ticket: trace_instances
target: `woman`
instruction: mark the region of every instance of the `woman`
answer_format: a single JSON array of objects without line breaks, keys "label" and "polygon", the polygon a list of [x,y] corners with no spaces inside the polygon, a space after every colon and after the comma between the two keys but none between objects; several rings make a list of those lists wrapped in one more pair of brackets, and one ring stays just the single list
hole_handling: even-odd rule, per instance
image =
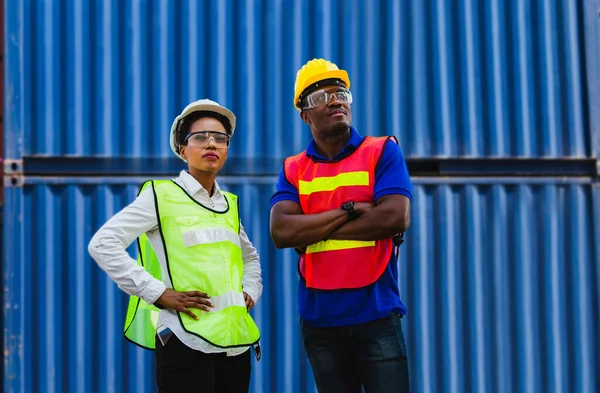
[{"label": "woman", "polygon": [[[249,314],[262,292],[261,268],[258,254],[246,234],[239,218],[237,196],[221,190],[215,179],[226,160],[231,139],[235,130],[236,116],[230,111],[207,98],[190,104],[175,119],[171,128],[170,142],[173,152],[189,165],[173,180],[147,181],[135,201],[111,218],[94,236],[89,245],[89,252],[99,265],[131,298],[125,326],[125,336],[138,345],[156,350],[156,376],[159,392],[248,392],[250,376],[250,348],[254,347],[258,358],[259,330]],[[125,249],[138,238],[138,261],[131,260]]]}]

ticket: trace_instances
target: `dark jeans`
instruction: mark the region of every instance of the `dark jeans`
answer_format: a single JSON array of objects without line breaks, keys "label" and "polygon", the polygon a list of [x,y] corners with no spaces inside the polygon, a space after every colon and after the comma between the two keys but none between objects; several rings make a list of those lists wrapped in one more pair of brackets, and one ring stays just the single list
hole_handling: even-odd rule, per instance
[{"label": "dark jeans", "polygon": [[240,355],[228,357],[224,354],[206,354],[192,349],[183,344],[174,334],[163,347],[160,341],[156,338],[156,375],[158,388],[160,393],[169,393],[173,392],[182,393],[202,392],[213,393],[248,393],[251,367],[250,356],[251,349]]},{"label": "dark jeans", "polygon": [[390,317],[361,324],[344,327],[323,328],[311,327],[305,321],[301,321],[304,344],[313,372],[319,393],[359,393],[363,385],[365,393],[409,393],[409,377],[407,356],[405,343],[401,325],[401,315],[391,313]]}]

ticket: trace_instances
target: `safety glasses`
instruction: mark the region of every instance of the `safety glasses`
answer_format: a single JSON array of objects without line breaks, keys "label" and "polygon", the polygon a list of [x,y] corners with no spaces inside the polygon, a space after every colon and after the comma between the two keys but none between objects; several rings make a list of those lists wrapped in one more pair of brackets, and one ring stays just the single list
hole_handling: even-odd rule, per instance
[{"label": "safety glasses", "polygon": [[340,103],[345,104],[343,103],[352,104],[352,95],[349,90],[343,89],[345,90],[341,90],[333,92],[328,92],[324,90],[318,90],[312,93],[305,98],[305,105],[301,108],[305,110],[326,105],[330,103],[333,98]]},{"label": "safety glasses", "polygon": [[222,132],[214,131],[199,131],[190,133],[184,140],[183,144],[188,146],[195,147],[199,147],[203,148],[208,146],[212,140],[216,148],[228,148],[229,146],[231,137],[227,134]]}]

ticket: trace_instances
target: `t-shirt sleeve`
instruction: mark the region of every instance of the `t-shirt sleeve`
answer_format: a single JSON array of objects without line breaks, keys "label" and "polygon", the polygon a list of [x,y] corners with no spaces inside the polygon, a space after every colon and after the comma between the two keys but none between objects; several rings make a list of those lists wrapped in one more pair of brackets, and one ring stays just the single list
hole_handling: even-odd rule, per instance
[{"label": "t-shirt sleeve", "polygon": [[295,202],[300,204],[299,196],[297,188],[292,185],[287,179],[285,175],[283,166],[282,166],[276,187],[276,191],[272,197],[270,204],[271,209],[277,202],[286,200]]},{"label": "t-shirt sleeve", "polygon": [[390,139],[386,143],[379,162],[376,168],[375,175],[374,198],[376,200],[381,197],[392,194],[400,194],[412,199],[412,186],[406,163],[401,150],[394,140]]}]

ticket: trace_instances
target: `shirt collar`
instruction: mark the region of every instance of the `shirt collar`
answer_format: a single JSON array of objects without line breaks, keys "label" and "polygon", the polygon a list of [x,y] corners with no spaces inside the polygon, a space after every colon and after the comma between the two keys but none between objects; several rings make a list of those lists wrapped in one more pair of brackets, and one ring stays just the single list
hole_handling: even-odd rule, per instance
[{"label": "shirt collar", "polygon": [[[210,195],[208,190],[205,190],[199,182],[191,175],[185,170],[182,170],[180,173],[179,178],[183,186],[188,193],[188,194],[193,195],[199,192],[204,192],[208,196]],[[214,194],[212,195],[217,195],[221,194],[220,187],[215,179],[214,188]]]},{"label": "shirt collar", "polygon": [[332,160],[317,153],[316,146],[314,139],[310,142],[306,150],[306,156],[316,161],[338,161],[350,155],[354,151],[355,151],[362,142],[364,138],[358,134],[355,128],[350,127],[351,133],[350,139],[346,145],[342,149],[342,150],[335,155]]}]

